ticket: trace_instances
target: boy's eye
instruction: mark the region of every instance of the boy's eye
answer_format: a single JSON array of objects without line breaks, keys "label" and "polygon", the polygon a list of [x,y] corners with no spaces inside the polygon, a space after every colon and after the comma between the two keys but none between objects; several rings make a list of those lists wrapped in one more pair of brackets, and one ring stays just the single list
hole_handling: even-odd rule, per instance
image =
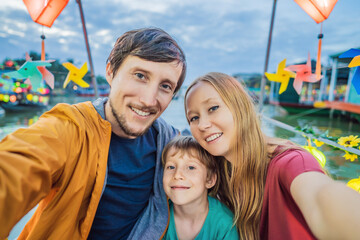
[{"label": "boy's eye", "polygon": [[189,168],[188,166],[189,170],[194,170],[196,168],[193,166],[189,166]]},{"label": "boy's eye", "polygon": [[210,107],[209,110],[211,112],[216,110],[220,107],[218,106],[212,106],[214,107]]},{"label": "boy's eye", "polygon": [[200,117],[196,116],[193,116],[195,117],[190,118],[190,122],[192,122],[198,119]]},{"label": "boy's eye", "polygon": [[135,73],[135,74],[139,79],[143,79],[146,77],[141,73]]},{"label": "boy's eye", "polygon": [[173,166],[168,166],[167,165],[166,169],[172,170],[176,168]]}]

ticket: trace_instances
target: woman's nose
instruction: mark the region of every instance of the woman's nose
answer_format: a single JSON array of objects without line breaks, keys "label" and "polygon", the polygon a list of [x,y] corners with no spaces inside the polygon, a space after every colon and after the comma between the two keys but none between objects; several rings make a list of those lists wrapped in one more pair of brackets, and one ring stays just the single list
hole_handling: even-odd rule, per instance
[{"label": "woman's nose", "polygon": [[211,128],[211,122],[209,118],[205,116],[204,116],[199,119],[199,123],[198,125],[199,129],[203,131],[209,128],[210,126]]}]

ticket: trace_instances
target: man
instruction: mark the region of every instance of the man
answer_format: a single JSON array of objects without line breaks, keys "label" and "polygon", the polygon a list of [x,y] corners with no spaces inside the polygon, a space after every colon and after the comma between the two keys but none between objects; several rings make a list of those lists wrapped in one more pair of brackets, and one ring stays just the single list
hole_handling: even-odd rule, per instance
[{"label": "man", "polygon": [[183,83],[186,70],[186,60],[183,52],[176,42],[164,31],[154,28],[130,31],[121,36],[117,41],[108,59],[106,70],[106,78],[111,87],[109,98],[72,105],[59,104],[40,118],[38,122],[27,129],[21,129],[6,137],[0,145],[0,239],[6,238],[14,225],[31,209],[39,203],[37,210],[20,235],[19,239],[159,239],[165,230],[168,219],[167,200],[162,188],[161,152],[166,143],[177,134],[176,130],[159,118]]}]

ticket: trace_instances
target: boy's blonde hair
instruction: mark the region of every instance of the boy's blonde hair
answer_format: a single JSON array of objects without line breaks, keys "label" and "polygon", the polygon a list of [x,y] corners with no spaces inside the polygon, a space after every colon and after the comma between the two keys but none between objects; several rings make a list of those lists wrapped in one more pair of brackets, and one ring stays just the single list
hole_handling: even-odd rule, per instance
[{"label": "boy's blonde hair", "polygon": [[[163,166],[165,166],[168,155],[171,150],[176,150],[176,153],[180,152],[181,155],[188,154],[193,157],[199,160],[206,167],[207,171],[207,178],[209,179],[215,174],[217,178],[219,175],[219,169],[216,158],[209,153],[196,141],[194,137],[190,136],[184,136],[178,135],[168,143],[163,150],[162,155],[162,162]],[[219,187],[219,178],[217,180],[214,186],[210,189],[209,194],[216,193]]]}]

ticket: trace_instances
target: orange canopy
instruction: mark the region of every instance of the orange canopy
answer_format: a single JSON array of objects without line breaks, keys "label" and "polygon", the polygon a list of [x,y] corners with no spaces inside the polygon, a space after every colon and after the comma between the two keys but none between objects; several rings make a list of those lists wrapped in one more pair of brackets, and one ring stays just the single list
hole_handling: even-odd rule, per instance
[{"label": "orange canopy", "polygon": [[53,23],[67,4],[69,0],[23,0],[23,1],[26,6],[31,17],[36,23],[49,27],[51,27]]},{"label": "orange canopy", "polygon": [[334,7],[338,0],[293,0],[316,22],[317,23],[319,23],[327,19]]}]

